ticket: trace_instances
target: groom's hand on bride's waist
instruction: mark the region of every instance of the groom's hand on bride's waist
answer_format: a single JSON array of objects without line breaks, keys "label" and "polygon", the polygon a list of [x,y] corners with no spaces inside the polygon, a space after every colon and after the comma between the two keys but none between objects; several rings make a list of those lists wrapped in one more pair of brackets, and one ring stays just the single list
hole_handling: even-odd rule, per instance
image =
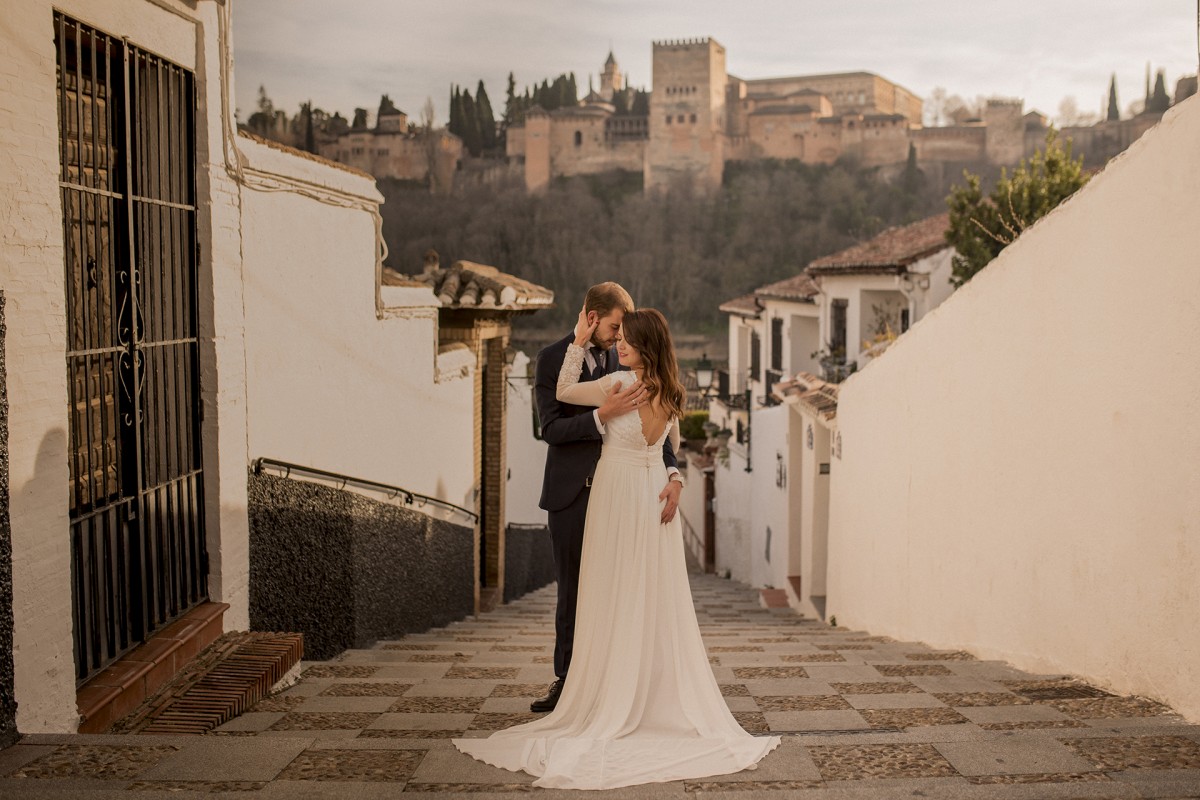
[{"label": "groom's hand on bride's waist", "polygon": [[624,390],[618,382],[609,391],[604,403],[598,409],[600,423],[606,425],[610,420],[623,415],[636,409],[645,396],[646,390],[641,381],[636,381]]}]

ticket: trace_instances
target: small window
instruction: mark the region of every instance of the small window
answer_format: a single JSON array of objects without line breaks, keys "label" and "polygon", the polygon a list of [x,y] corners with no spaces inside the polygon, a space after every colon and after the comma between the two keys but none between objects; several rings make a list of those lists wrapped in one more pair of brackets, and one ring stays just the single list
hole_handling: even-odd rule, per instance
[{"label": "small window", "polygon": [[690,122],[693,123],[693,124],[697,122],[697,116],[695,113],[691,113],[693,114],[690,114]]},{"label": "small window", "polygon": [[666,124],[669,125],[672,123],[672,115],[668,114],[667,116],[666,114]]},{"label": "small window", "polygon": [[907,307],[900,310],[900,332],[902,333],[908,330],[910,326],[910,311]]},{"label": "small window", "polygon": [[681,124],[685,122],[685,117],[682,113],[677,116],[677,121],[680,125]]},{"label": "small window", "polygon": [[582,143],[582,135],[581,131],[576,130],[574,134],[574,141],[575,147],[581,147]]},{"label": "small window", "polygon": [[783,368],[783,319],[779,318],[772,318],[771,323],[770,361],[771,365],[771,369],[777,372],[781,372]]}]

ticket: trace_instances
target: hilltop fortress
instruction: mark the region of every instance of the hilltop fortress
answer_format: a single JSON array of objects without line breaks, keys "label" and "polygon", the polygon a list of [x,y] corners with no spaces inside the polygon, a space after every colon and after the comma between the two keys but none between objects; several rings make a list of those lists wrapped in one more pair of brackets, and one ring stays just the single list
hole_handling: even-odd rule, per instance
[{"label": "hilltop fortress", "polygon": [[[1048,120],[1037,112],[1025,113],[1021,99],[989,99],[979,118],[948,127],[922,128],[922,99],[900,85],[867,71],[747,80],[726,73],[726,49],[712,38],[653,42],[652,83],[648,116],[619,115],[611,102],[613,89],[622,87],[621,71],[611,53],[605,65],[600,92],[592,92],[577,106],[548,112],[536,107],[527,112],[524,123],[508,128],[506,151],[510,164],[523,166],[526,188],[537,191],[556,177],[621,170],[642,172],[646,189],[664,187],[684,178],[706,187],[719,186],[726,162],[789,158],[810,164],[827,164],[848,156],[867,167],[903,163],[912,145],[919,162],[991,163],[1011,166],[1043,144]],[[1101,163],[1120,152],[1162,117],[1151,112],[1128,119],[1063,130],[1090,164]]]}]

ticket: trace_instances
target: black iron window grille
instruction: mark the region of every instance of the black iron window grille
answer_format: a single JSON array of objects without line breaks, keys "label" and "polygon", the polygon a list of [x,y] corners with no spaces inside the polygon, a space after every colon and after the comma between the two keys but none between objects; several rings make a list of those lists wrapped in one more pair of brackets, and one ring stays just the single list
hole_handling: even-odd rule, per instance
[{"label": "black iron window grille", "polygon": [[192,73],[129,43],[55,13],[61,173],[68,337],[67,353],[70,429],[70,503],[74,639],[77,681],[82,682],[208,596],[201,464],[197,303],[195,165],[195,91]]}]

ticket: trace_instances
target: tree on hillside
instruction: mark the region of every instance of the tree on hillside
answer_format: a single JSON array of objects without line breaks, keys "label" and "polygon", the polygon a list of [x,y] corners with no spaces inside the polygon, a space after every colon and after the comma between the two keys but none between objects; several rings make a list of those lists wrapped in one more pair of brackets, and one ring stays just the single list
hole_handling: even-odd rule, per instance
[{"label": "tree on hillside", "polygon": [[1087,180],[1082,168],[1083,157],[1074,158],[1070,139],[1063,145],[1052,127],[1047,135],[1044,150],[1037,151],[1028,161],[1022,160],[1010,177],[1005,170],[993,190],[985,197],[980,176],[964,171],[965,186],[953,186],[947,201],[950,211],[950,228],[945,236],[955,249],[952,282],[959,288],[982,269],[1025,230],[1085,184]]},{"label": "tree on hillside", "polygon": [[1108,103],[1106,119],[1109,121],[1119,121],[1120,115],[1117,97],[1116,77],[1114,72],[1111,79],[1108,99]]},{"label": "tree on hillside", "polygon": [[492,151],[496,147],[497,139],[497,132],[495,116],[483,81],[479,80],[475,100],[477,121],[480,132],[481,148],[485,151]]},{"label": "tree on hillside", "polygon": [[304,140],[303,149],[310,153],[316,154],[317,152],[315,137],[312,103],[311,100],[301,105],[301,113],[304,120],[304,129],[303,134]]},{"label": "tree on hillside", "polygon": [[470,95],[469,90],[463,89],[460,94],[462,118],[461,131],[458,135],[462,138],[464,146],[473,157],[480,157],[482,149],[482,137],[476,101]]},{"label": "tree on hillside", "polygon": [[366,130],[368,123],[367,115],[368,113],[365,108],[355,108],[354,113],[353,120],[351,124],[351,129],[357,131]]},{"label": "tree on hillside", "polygon": [[256,111],[247,119],[247,128],[254,133],[267,139],[271,136],[276,120],[276,110],[263,85],[259,86]]},{"label": "tree on hillside", "polygon": [[1170,99],[1167,93],[1165,83],[1165,72],[1160,69],[1157,73],[1153,93],[1149,98],[1146,110],[1150,112],[1158,113],[1162,113],[1168,110],[1170,106]]}]

